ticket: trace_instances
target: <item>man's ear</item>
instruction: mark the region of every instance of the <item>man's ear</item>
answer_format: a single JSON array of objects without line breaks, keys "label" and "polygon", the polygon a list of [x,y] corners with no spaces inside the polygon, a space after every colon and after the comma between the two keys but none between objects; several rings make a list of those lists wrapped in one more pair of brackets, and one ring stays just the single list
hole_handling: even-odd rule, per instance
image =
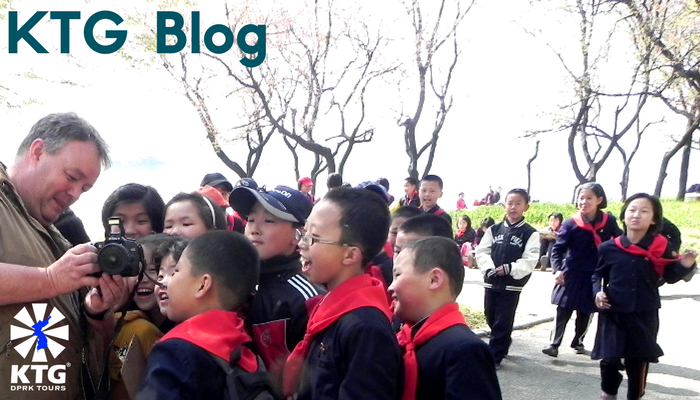
[{"label": "man's ear", "polygon": [[447,277],[445,272],[443,269],[436,267],[432,267],[429,272],[430,283],[429,288],[431,290],[436,290],[444,286],[447,282]]},{"label": "man's ear", "polygon": [[198,287],[196,288],[195,297],[196,298],[200,299],[204,297],[213,290],[214,283],[211,274],[203,274],[199,279],[197,283]]},{"label": "man's ear", "polygon": [[44,143],[43,139],[35,139],[30,145],[28,152],[28,156],[30,160],[34,161],[38,161],[45,152],[44,149]]}]

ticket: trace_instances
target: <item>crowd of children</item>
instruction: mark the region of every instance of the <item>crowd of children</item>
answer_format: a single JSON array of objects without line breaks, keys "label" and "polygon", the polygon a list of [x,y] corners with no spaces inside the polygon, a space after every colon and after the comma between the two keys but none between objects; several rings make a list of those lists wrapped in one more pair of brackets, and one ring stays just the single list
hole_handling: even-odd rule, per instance
[{"label": "crowd of children", "polygon": [[[551,342],[542,352],[556,358],[571,314],[577,313],[572,349],[584,354],[583,341],[594,312],[601,312],[592,358],[600,360],[602,399],[615,398],[622,377],[618,371],[627,369],[630,396],[642,396],[647,365],[663,355],[657,343],[659,297],[656,282],[672,283],[687,277],[696,260],[693,252],[682,253],[659,232],[665,225],[659,200],[643,193],[629,197],[622,210],[623,232],[612,215],[603,211],[607,202],[603,188],[594,182],[578,188],[578,213],[565,220],[560,212],[549,215],[549,228],[539,232],[524,220],[531,199],[524,189],[512,189],[503,197],[504,215],[484,218],[475,229],[469,216],[462,213],[454,230],[451,215],[437,204],[443,193],[443,181],[436,175],[405,179],[404,194],[392,212],[387,182],[364,182],[351,189],[338,173],[329,177],[329,192],[316,201],[311,192],[314,182],[309,178],[298,179],[298,190],[284,185],[268,190],[247,177],[232,185],[222,174],[207,174],[198,190],[177,194],[165,204],[154,188],[133,183],[119,187],[105,201],[101,217],[107,234],[112,227],[107,220],[118,216],[123,236],[137,241],[143,250],[143,272],[128,279],[132,297],[115,316],[115,334],[110,346],[108,382],[93,382],[95,392],[108,390],[111,399],[222,399],[227,392],[227,371],[220,363],[238,368],[245,374],[267,373],[270,395],[275,398],[324,399],[501,399],[497,372],[508,353],[519,296],[537,265],[544,271],[550,264],[555,278],[552,301],[557,307]],[[455,301],[464,283],[465,267],[479,268],[484,280],[484,311],[491,334],[487,344],[473,333]],[[146,360],[142,371],[127,362],[130,356]],[[634,289],[639,293],[635,298],[621,294]],[[466,207],[462,195],[457,209]],[[500,197],[500,187],[489,198]],[[632,338],[630,331],[643,333]]]}]

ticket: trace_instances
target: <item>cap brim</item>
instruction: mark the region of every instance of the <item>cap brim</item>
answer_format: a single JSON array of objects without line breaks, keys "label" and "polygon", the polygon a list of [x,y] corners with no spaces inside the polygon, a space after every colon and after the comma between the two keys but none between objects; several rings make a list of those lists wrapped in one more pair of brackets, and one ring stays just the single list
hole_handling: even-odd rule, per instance
[{"label": "cap brim", "polygon": [[242,186],[234,189],[230,196],[229,201],[233,209],[246,216],[250,213],[256,201],[262,205],[264,209],[274,216],[283,220],[296,223],[301,223],[293,214],[279,209],[271,205],[270,202],[273,202],[281,204],[278,200],[268,194]]}]

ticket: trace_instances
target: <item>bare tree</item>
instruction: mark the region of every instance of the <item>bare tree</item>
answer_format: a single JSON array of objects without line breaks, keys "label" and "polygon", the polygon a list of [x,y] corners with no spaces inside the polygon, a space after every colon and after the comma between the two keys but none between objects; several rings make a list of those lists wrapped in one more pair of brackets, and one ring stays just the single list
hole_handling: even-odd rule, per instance
[{"label": "bare tree", "polygon": [[[427,175],[431,169],[440,133],[453,103],[450,88],[457,63],[460,54],[457,39],[457,30],[474,3],[473,0],[466,1],[466,6],[460,1],[439,1],[423,2],[427,7],[422,8],[421,0],[406,0],[404,4],[413,29],[413,41],[415,48],[411,70],[404,71],[405,79],[417,81],[416,93],[409,96],[417,98],[415,109],[409,112],[401,112],[398,123],[404,130],[405,150],[409,158],[408,171],[410,177],[419,178],[419,160],[427,153],[427,159],[421,175]],[[426,111],[433,111],[433,117],[420,124]],[[420,132],[426,132],[427,140],[421,144],[417,136]]]},{"label": "bare tree", "polygon": [[626,8],[627,14],[636,26],[636,36],[645,41],[656,50],[657,73],[664,84],[654,93],[674,112],[685,118],[685,128],[673,147],[664,154],[661,163],[654,194],[660,196],[670,160],[682,149],[682,159],[680,164],[679,185],[676,199],[684,200],[694,133],[698,131],[700,123],[700,37],[700,7],[697,2],[693,3],[679,0],[656,0],[642,1],[625,0],[618,2]]},{"label": "bare tree", "polygon": [[614,3],[603,0],[575,0],[563,8],[570,14],[577,16],[579,24],[578,53],[576,57],[569,56],[547,43],[561,63],[573,85],[574,101],[561,108],[569,114],[561,117],[562,122],[553,130],[567,132],[567,150],[574,174],[578,182],[576,188],[582,183],[596,181],[598,173],[608,159],[614,149],[622,149],[620,142],[624,135],[637,126],[642,110],[648,99],[648,78],[649,70],[645,66],[649,56],[637,55],[636,60],[627,60],[630,70],[628,82],[623,86],[618,82],[602,79],[597,71],[609,62],[612,48],[618,35],[629,35],[614,8]]},{"label": "bare tree", "polygon": [[528,161],[526,165],[527,173],[527,192],[531,194],[531,165],[538,156],[540,140],[537,140],[535,144],[535,150],[534,154]]}]

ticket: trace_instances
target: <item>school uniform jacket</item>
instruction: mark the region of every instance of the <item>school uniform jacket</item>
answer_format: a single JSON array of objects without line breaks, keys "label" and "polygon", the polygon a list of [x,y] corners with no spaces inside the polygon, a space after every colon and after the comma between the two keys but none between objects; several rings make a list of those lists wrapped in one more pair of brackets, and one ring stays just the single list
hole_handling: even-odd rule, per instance
[{"label": "school uniform jacket", "polygon": [[420,205],[420,199],[417,191],[412,194],[414,195],[410,197],[406,195],[402,197],[399,201],[399,205],[402,206],[408,206],[419,207]]},{"label": "school uniform jacket", "polygon": [[361,307],[345,314],[328,328],[317,334],[311,342],[297,400],[329,400],[334,399],[353,400],[381,400],[400,399],[403,385],[403,362],[402,353],[388,319],[379,309],[372,307]]},{"label": "school uniform jacket", "polygon": [[[506,220],[492,226],[487,230],[476,249],[475,253],[477,264],[484,275],[485,287],[489,289],[504,291],[521,291],[529,279],[539,257],[539,235],[535,229],[525,222],[524,218],[511,226]],[[494,269],[505,264],[508,273],[503,276],[494,275]]]},{"label": "school uniform jacket", "polygon": [[424,211],[426,215],[427,214],[434,214],[439,216],[447,220],[450,225],[451,228],[452,226],[452,220],[450,215],[444,210],[436,204],[435,206],[430,209],[426,211]]},{"label": "school uniform jacket", "polygon": [[[655,274],[653,264],[643,256],[631,254],[619,248],[614,241],[608,241],[599,246],[596,271],[592,274],[592,296],[600,291],[603,283],[612,311],[620,313],[627,313],[658,310],[661,306],[658,285],[663,282],[674,283],[680,280],[688,273],[689,269],[683,267],[679,261],[666,265],[662,279]],[[653,236],[648,235],[637,244],[641,248],[648,249],[652,242]],[[620,238],[623,247],[627,247],[631,244],[625,235]],[[662,258],[672,259],[671,250],[668,246]]]},{"label": "school uniform jacket", "polygon": [[[563,271],[565,278],[565,286],[554,285],[551,302],[561,307],[589,313],[597,311],[592,294],[590,285],[591,277],[596,267],[598,252],[592,233],[577,226],[573,219],[570,218],[563,222],[558,236],[552,249],[551,260],[552,272]],[[614,216],[608,214],[607,224],[596,232],[603,242],[622,234]],[[604,213],[599,211],[594,222],[600,222]]]},{"label": "school uniform jacket", "polygon": [[[501,392],[496,373],[493,356],[489,346],[472,332],[470,328],[465,325],[454,325],[444,330],[426,342],[416,348],[416,356],[418,363],[418,379],[415,400],[424,400],[443,399],[448,400],[501,400]],[[423,323],[418,323],[411,329],[414,336]]]},{"label": "school uniform jacket", "polygon": [[325,292],[325,290],[308,282],[305,277],[301,275],[300,256],[297,252],[290,256],[278,256],[261,262],[261,271],[258,289],[253,299],[252,305],[246,321],[251,327],[253,339],[268,371],[272,373],[275,378],[279,378],[284,361],[297,344],[303,339],[309,317],[309,312],[306,301]]}]

